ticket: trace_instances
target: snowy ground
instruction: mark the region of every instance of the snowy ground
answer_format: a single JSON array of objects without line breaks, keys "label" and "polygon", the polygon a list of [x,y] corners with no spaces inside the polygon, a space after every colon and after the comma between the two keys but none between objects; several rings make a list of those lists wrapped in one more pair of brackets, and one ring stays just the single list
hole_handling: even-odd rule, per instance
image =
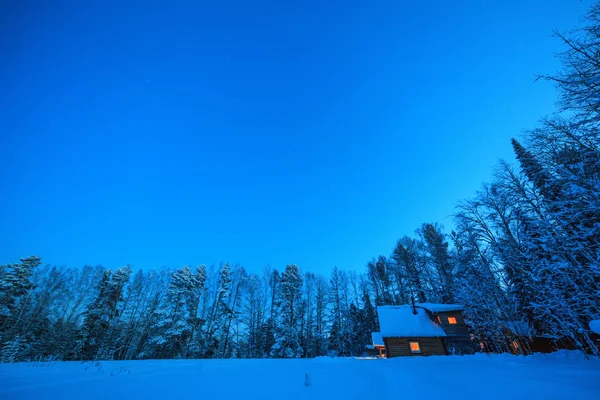
[{"label": "snowy ground", "polygon": [[[163,360],[111,362],[101,362],[101,369],[91,363],[63,362],[52,364],[33,363],[0,364],[0,399],[101,399],[106,400],[129,399],[227,398],[244,399],[393,399],[568,399],[600,399],[600,359],[586,360],[577,352],[563,352],[550,355],[536,355],[527,357],[506,355],[453,357],[401,358],[386,360],[381,359],[327,358],[292,360]],[[305,386],[305,374],[309,375],[309,385]]]}]

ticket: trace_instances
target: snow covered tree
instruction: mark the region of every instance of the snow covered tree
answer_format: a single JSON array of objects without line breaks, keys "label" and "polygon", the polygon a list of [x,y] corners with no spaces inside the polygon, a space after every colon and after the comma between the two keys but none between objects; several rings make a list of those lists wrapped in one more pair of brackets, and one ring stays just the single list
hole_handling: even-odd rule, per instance
[{"label": "snow covered tree", "polygon": [[201,355],[201,351],[202,345],[198,342],[202,340],[202,338],[200,334],[202,330],[204,319],[199,316],[199,311],[201,299],[203,295],[205,286],[207,279],[207,273],[205,265],[201,265],[196,268],[192,281],[194,285],[190,291],[188,299],[189,315],[188,325],[190,326],[190,334],[186,346],[185,357],[187,358],[193,356],[197,357]]},{"label": "snow covered tree", "polygon": [[563,69],[556,75],[543,75],[539,77],[556,83],[559,95],[559,109],[570,113],[569,118],[575,126],[584,125],[596,125],[600,120],[600,64],[599,60],[600,48],[600,2],[595,2],[587,13],[585,25],[566,34],[558,32],[554,32],[567,49],[558,55],[562,63]]},{"label": "snow covered tree", "polygon": [[435,272],[437,277],[436,284],[440,302],[449,304],[454,302],[454,295],[453,268],[451,259],[448,250],[448,243],[440,225],[428,223],[424,223],[418,232],[423,242],[427,261]]},{"label": "snow covered tree", "polygon": [[[21,259],[21,263],[8,265],[3,267],[3,272],[0,276],[0,356],[3,358],[10,358],[16,360],[21,359],[28,355],[26,351],[29,347],[28,343],[31,343],[34,339],[33,335],[25,329],[25,338],[20,335],[32,307],[32,296],[34,285],[32,281],[32,277],[35,269],[41,264],[41,259],[36,256],[31,256],[26,258]],[[11,355],[5,355],[6,351]]]},{"label": "snow covered tree", "polygon": [[[420,244],[414,239],[406,236],[398,240],[391,257],[396,263],[396,277],[403,282],[404,289],[402,290],[403,294],[400,298],[402,304],[406,304],[410,302],[412,298],[419,302],[425,302],[428,300],[426,279],[423,270],[424,263],[420,262],[421,257],[418,249]],[[376,305],[380,305],[376,300]]]},{"label": "snow covered tree", "polygon": [[280,285],[278,309],[279,315],[275,329],[275,335],[276,341],[271,350],[271,356],[278,358],[298,358],[303,354],[303,350],[301,346],[301,328],[300,324],[302,317],[299,307],[301,303],[303,280],[298,267],[294,263],[286,266],[285,270],[281,275],[279,283]]},{"label": "snow covered tree", "polygon": [[244,268],[239,265],[235,265],[231,275],[232,279],[231,286],[231,295],[228,299],[228,311],[224,320],[224,324],[222,330],[222,336],[220,340],[221,347],[220,356],[223,358],[227,358],[240,355],[239,340],[240,339],[238,326],[240,315],[240,306],[242,293],[247,282],[247,274]]},{"label": "snow covered tree", "polygon": [[368,274],[375,293],[375,301],[377,305],[389,305],[394,304],[394,298],[392,294],[392,281],[390,264],[385,256],[380,255],[377,259],[374,259],[367,264]]},{"label": "snow covered tree", "polygon": [[[338,355],[347,356],[352,354],[351,343],[352,337],[351,333],[354,327],[350,318],[350,305],[348,301],[348,290],[346,273],[334,267],[331,275],[329,288],[330,317],[329,349]],[[389,284],[389,281],[384,281],[381,286],[382,292],[387,294],[383,299],[388,299],[390,288],[382,285]],[[381,271],[385,271],[385,258],[381,257],[379,266],[375,265],[375,270]]]},{"label": "snow covered tree", "polygon": [[153,329],[154,334],[150,341],[156,346],[155,355],[160,358],[182,358],[187,357],[194,334],[200,322],[197,315],[201,295],[206,279],[206,272],[204,267],[199,267],[195,273],[186,265],[180,269],[172,272],[166,295],[160,308],[156,310],[154,318]]},{"label": "snow covered tree", "polygon": [[327,312],[329,287],[325,278],[321,276],[317,276],[315,282],[315,322],[313,338],[314,336],[314,350],[316,355],[325,355],[327,351]]},{"label": "snow covered tree", "polygon": [[130,278],[132,271],[131,266],[126,266],[116,270],[114,273],[110,270],[105,270],[101,281],[98,286],[96,300],[86,309],[83,325],[80,332],[77,349],[78,354],[81,359],[89,360],[94,359],[115,359],[114,336],[120,328],[119,322],[119,318],[122,311],[124,289]]},{"label": "snow covered tree", "polygon": [[31,279],[35,268],[41,264],[41,259],[35,255],[21,259],[21,264],[11,264],[2,267],[4,271],[0,276],[0,333],[5,331],[8,327],[8,325],[17,323],[27,304],[27,298],[33,288],[33,284]]},{"label": "snow covered tree", "polygon": [[457,230],[452,232],[452,237],[455,249],[454,253],[455,273],[454,277],[456,302],[464,306],[464,317],[470,327],[470,331],[479,343],[483,343],[487,349],[501,352],[508,350],[508,343],[502,330],[508,320],[512,319],[512,305],[502,286],[502,268],[494,262],[493,248],[485,243],[485,239],[481,237],[481,231],[466,214],[457,214]]}]

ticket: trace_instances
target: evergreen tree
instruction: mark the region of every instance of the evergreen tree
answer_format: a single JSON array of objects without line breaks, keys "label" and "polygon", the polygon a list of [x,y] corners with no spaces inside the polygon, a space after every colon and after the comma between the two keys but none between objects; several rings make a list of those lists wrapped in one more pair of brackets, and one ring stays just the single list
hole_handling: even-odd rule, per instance
[{"label": "evergreen tree", "polygon": [[112,270],[105,270],[102,278],[98,286],[96,299],[87,309],[82,327],[80,331],[77,349],[77,353],[81,359],[89,360],[94,359],[115,359],[116,339],[120,330],[119,319],[122,310],[124,289],[130,278],[132,271],[130,265],[118,269],[113,274]]},{"label": "evergreen tree", "polygon": [[34,287],[32,280],[34,271],[41,263],[41,259],[35,255],[21,259],[19,264],[11,264],[3,267],[0,276],[0,358],[15,361],[21,360],[28,355],[32,343],[38,339],[34,333],[28,331],[27,327],[23,332],[23,326],[27,326],[26,321],[32,306],[32,295]]},{"label": "evergreen tree", "polygon": [[454,288],[453,275],[453,268],[450,256],[448,250],[448,244],[440,226],[436,224],[427,223],[422,225],[419,233],[422,238],[428,261],[436,272],[438,277],[437,282],[439,297],[440,302],[448,304],[453,303],[454,299],[453,288]]},{"label": "evergreen tree", "polygon": [[27,302],[27,297],[33,288],[33,284],[31,279],[35,268],[41,264],[41,259],[35,255],[21,259],[21,264],[12,264],[3,266],[3,272],[0,276],[0,333],[4,333],[10,327],[7,325],[18,323],[21,315]]},{"label": "evergreen tree", "polygon": [[399,274],[405,282],[406,290],[406,295],[402,297],[403,303],[407,303],[413,298],[419,302],[425,302],[429,299],[426,294],[426,284],[420,267],[417,241],[406,236],[398,241],[393,251],[392,258],[396,263]]},{"label": "evergreen tree", "polygon": [[301,346],[301,330],[300,323],[302,317],[299,308],[301,302],[303,281],[298,267],[293,264],[289,264],[281,275],[280,282],[279,307],[279,314],[278,323],[275,329],[275,334],[276,342],[271,349],[271,356],[278,358],[298,358],[303,354],[303,350]]}]

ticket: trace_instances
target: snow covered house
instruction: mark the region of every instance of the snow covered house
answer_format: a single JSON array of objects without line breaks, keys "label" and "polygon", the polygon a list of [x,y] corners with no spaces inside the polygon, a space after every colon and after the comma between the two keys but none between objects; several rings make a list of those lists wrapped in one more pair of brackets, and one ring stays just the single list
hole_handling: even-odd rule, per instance
[{"label": "snow covered house", "polygon": [[[534,328],[524,321],[512,321],[501,321],[500,326],[503,337],[496,338],[498,343],[504,342],[510,353],[517,355],[521,354],[525,355],[535,353],[551,353],[560,350],[578,350],[578,348],[571,338],[537,333]],[[594,322],[598,323],[597,329],[600,333],[600,320],[596,321],[591,321],[589,325],[590,329],[589,336],[591,340],[595,340],[600,342],[600,334],[594,333]],[[507,350],[495,344],[491,349],[486,343],[481,343],[482,350],[488,352],[502,352]]]},{"label": "snow covered house", "polygon": [[374,354],[378,354],[381,357],[386,357],[385,346],[383,339],[383,338],[380,332],[372,332],[371,336],[372,338],[372,345],[367,347],[374,350]]},{"label": "snow covered house", "polygon": [[474,352],[474,347],[462,315],[463,307],[459,305],[420,303],[422,304],[395,306],[381,306],[377,307],[380,331],[372,333],[373,347],[384,349],[387,357],[422,355],[468,354]]},{"label": "snow covered house", "polygon": [[[509,321],[511,320],[502,322],[502,329],[506,338],[510,343],[508,348],[511,353],[516,355],[523,354],[527,354],[531,351],[530,347],[532,343],[533,332],[530,326],[525,321]],[[539,352],[550,352],[552,351],[548,344],[542,341],[538,341]],[[481,346],[482,350],[487,350],[485,344]]]}]

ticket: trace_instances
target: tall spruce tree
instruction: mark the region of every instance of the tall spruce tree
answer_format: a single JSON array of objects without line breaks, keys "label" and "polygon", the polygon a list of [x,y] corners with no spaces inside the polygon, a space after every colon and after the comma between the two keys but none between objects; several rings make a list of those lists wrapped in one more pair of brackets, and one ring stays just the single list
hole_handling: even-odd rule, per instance
[{"label": "tall spruce tree", "polygon": [[303,350],[301,346],[301,327],[300,329],[301,316],[299,309],[301,301],[303,280],[298,267],[294,263],[286,266],[285,271],[281,273],[280,282],[279,307],[279,314],[278,323],[275,329],[275,334],[276,342],[271,349],[271,356],[278,358],[298,358],[303,354]]}]

